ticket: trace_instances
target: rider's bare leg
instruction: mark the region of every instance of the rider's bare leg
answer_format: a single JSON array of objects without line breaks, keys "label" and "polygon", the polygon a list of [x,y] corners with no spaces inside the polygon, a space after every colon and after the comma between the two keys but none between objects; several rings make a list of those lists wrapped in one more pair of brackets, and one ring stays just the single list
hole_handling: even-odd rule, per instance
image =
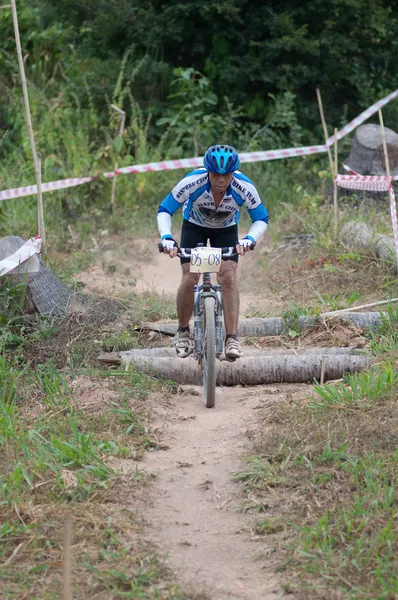
[{"label": "rider's bare leg", "polygon": [[232,335],[237,333],[239,310],[239,295],[237,283],[237,268],[238,264],[233,261],[229,260],[227,261],[223,261],[220,272],[217,274],[217,278],[222,290],[222,297],[224,318],[226,335]]},{"label": "rider's bare leg", "polygon": [[197,284],[198,280],[198,274],[189,272],[190,263],[182,264],[182,280],[177,293],[177,314],[180,327],[184,328],[189,326],[189,322],[193,312],[194,304],[194,297],[193,286]]}]

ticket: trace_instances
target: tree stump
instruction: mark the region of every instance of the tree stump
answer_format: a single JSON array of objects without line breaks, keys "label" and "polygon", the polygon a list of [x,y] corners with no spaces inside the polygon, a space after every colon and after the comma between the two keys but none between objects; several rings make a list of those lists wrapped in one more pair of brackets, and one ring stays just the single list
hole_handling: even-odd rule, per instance
[{"label": "tree stump", "polygon": [[[380,125],[374,124],[366,124],[357,128],[352,144],[352,149],[345,163],[349,168],[362,175],[386,175],[386,168],[383,149],[382,133]],[[398,175],[398,134],[389,128],[385,128],[387,146],[391,175]]]}]

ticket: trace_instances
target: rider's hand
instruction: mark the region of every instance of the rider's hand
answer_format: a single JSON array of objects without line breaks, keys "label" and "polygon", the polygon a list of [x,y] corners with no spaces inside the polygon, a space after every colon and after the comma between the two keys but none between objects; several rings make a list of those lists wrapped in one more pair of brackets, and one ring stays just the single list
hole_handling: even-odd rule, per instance
[{"label": "rider's hand", "polygon": [[173,258],[177,256],[178,248],[178,246],[176,242],[172,237],[173,236],[168,236],[162,239],[163,252]]},{"label": "rider's hand", "polygon": [[246,237],[244,238],[239,240],[239,242],[236,246],[236,250],[239,255],[242,255],[249,251],[253,250],[255,246],[255,242],[250,238]]}]

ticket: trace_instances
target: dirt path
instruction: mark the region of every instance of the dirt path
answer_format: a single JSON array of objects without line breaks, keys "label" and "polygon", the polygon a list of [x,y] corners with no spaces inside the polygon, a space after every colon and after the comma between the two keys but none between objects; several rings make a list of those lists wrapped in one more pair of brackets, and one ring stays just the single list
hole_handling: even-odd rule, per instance
[{"label": "dirt path", "polygon": [[[178,580],[206,592],[211,600],[247,598],[251,600],[277,599],[280,585],[273,571],[271,553],[264,538],[260,538],[252,532],[253,525],[261,516],[241,513],[243,502],[240,485],[232,480],[232,475],[246,467],[242,458],[250,453],[250,442],[246,433],[256,426],[258,410],[272,403],[284,400],[283,392],[269,395],[278,389],[265,386],[252,388],[223,388],[217,390],[217,403],[215,409],[205,409],[199,387],[195,394],[181,395],[168,411],[158,416],[162,442],[168,449],[147,455],[144,466],[156,476],[151,505],[146,508],[146,518],[151,525],[151,537],[168,556],[170,565],[178,576]],[[264,570],[264,562],[269,565]]]},{"label": "dirt path", "polygon": [[[266,538],[260,538],[253,533],[253,525],[262,516],[248,514],[239,509],[243,502],[241,486],[232,480],[233,474],[245,467],[244,458],[252,451],[247,431],[258,428],[259,409],[285,399],[284,394],[274,387],[265,386],[252,388],[222,388],[217,390],[216,408],[205,409],[201,389],[177,396],[173,405],[166,410],[163,406],[155,407],[156,425],[164,450],[148,453],[143,466],[157,477],[142,507],[146,520],[150,525],[150,537],[158,546],[160,553],[167,554],[170,565],[177,574],[180,581],[196,590],[203,590],[211,600],[246,598],[252,600],[275,600],[282,589],[274,571],[271,551],[267,546]],[[126,289],[127,271],[134,277],[134,292],[156,292],[174,296],[180,280],[180,270],[177,262],[155,253],[155,241],[137,241],[122,250],[109,248],[103,256],[102,264],[93,267],[79,277],[88,291],[114,293],[119,293]],[[245,259],[246,269],[241,269],[241,313],[242,317],[253,306],[258,307],[260,301],[270,308],[270,314],[276,314],[278,301],[265,286],[253,293],[250,285],[256,258],[251,256]],[[137,260],[138,249],[143,255]]]}]

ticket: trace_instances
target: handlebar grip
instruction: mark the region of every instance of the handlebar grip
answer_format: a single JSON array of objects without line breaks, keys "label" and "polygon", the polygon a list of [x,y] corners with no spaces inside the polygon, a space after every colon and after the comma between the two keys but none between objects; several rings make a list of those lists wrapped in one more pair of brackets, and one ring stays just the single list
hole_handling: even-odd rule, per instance
[{"label": "handlebar grip", "polygon": [[163,253],[163,244],[159,242],[158,245],[158,249],[160,253]]}]

